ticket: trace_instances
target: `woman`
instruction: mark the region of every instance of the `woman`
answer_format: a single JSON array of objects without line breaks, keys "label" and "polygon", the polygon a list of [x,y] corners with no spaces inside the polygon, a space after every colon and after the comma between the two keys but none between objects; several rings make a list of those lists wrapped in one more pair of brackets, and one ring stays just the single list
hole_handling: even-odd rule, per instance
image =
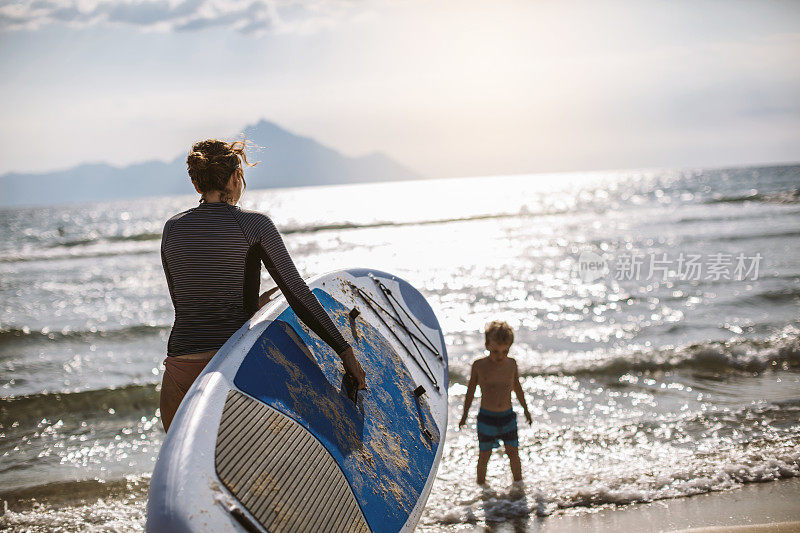
[{"label": "woman", "polygon": [[297,316],[340,355],[346,372],[354,377],[359,389],[365,389],[365,374],[351,348],[299,274],[284,245],[281,236],[269,217],[257,212],[240,209],[236,205],[245,187],[242,163],[247,164],[244,141],[230,143],[209,138],[194,144],[187,158],[188,173],[195,188],[201,196],[199,206],[176,215],[166,222],[162,236],[161,257],[175,311],[175,320],[169,339],[160,399],[161,420],[167,431],[183,397],[192,383],[220,347],[262,306],[269,301],[273,289],[259,296],[260,266],[262,261]]}]

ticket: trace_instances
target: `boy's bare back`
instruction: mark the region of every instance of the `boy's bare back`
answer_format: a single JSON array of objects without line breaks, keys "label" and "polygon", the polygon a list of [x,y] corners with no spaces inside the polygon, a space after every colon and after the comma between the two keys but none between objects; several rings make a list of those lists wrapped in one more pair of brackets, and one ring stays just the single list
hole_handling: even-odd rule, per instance
[{"label": "boy's bare back", "polygon": [[472,367],[472,378],[476,380],[476,385],[480,386],[481,392],[481,407],[491,411],[506,411],[512,408],[511,393],[517,381],[517,363],[513,358],[507,357],[497,363],[487,356],[474,361]]}]

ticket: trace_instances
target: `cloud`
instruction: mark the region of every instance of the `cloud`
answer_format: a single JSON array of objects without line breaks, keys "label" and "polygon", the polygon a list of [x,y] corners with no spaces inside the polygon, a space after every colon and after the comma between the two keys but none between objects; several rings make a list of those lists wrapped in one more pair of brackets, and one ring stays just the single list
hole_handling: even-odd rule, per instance
[{"label": "cloud", "polygon": [[0,31],[34,30],[54,24],[64,24],[75,27],[108,26],[123,25],[151,31],[198,31],[213,27],[228,28],[246,34],[259,34],[267,31],[282,32],[308,32],[334,23],[354,10],[356,3],[345,0],[102,0],[35,0],[27,2],[0,0]]}]

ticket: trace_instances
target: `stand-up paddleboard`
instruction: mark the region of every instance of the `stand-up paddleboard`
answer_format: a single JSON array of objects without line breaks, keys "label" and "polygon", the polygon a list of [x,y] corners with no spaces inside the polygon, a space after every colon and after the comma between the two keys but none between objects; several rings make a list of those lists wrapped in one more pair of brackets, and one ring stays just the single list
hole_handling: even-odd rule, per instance
[{"label": "stand-up paddleboard", "polygon": [[366,374],[367,390],[358,392],[356,404],[349,396],[339,356],[303,323],[282,298],[263,308],[225,343],[191,387],[180,406],[165,439],[152,476],[147,509],[147,532],[213,531],[288,532],[307,531],[411,531],[417,523],[431,489],[443,448],[447,423],[448,363],[442,331],[430,306],[416,289],[400,278],[377,270],[349,269],[320,276],[307,283],[352,347]]}]

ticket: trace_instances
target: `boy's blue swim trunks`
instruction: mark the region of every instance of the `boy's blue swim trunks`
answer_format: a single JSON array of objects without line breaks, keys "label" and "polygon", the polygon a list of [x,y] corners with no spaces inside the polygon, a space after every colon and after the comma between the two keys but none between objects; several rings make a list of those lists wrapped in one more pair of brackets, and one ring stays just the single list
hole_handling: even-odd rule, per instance
[{"label": "boy's blue swim trunks", "polygon": [[479,445],[479,451],[490,451],[500,446],[500,440],[502,440],[506,446],[518,447],[518,434],[516,417],[516,413],[511,409],[501,412],[490,411],[482,408],[480,408],[477,419],[477,426]]}]

